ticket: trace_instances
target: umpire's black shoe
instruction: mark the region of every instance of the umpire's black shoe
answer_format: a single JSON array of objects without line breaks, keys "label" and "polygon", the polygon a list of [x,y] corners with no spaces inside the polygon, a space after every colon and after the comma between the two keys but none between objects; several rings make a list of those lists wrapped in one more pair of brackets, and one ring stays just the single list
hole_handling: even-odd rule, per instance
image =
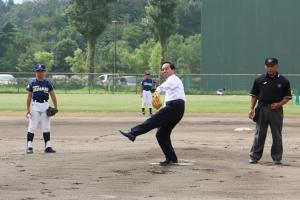
[{"label": "umpire's black shoe", "polygon": [[133,142],[135,141],[136,137],[137,136],[135,136],[130,132],[132,131],[125,131],[119,130],[119,131],[122,135],[126,137]]},{"label": "umpire's black shoe", "polygon": [[48,147],[45,149],[45,153],[56,153],[56,152],[52,147]]},{"label": "umpire's black shoe", "polygon": [[174,165],[178,163],[177,159],[176,161],[168,160],[164,160],[166,161],[162,161],[158,164],[161,166],[163,166]]},{"label": "umpire's black shoe", "polygon": [[27,154],[32,154],[33,152],[33,148],[32,147],[28,147],[26,151]]}]

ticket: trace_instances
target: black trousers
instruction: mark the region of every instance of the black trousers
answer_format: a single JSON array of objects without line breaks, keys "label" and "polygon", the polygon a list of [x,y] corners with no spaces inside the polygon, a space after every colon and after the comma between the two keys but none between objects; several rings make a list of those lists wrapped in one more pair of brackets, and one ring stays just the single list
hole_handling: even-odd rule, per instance
[{"label": "black trousers", "polygon": [[283,109],[281,108],[276,110],[272,110],[270,106],[262,106],[259,113],[259,119],[256,125],[256,131],[253,144],[250,153],[250,157],[255,160],[260,160],[263,154],[264,146],[268,128],[269,124],[271,129],[273,142],[271,150],[271,154],[272,158],[274,161],[278,161],[282,160],[283,148],[282,141],[282,137],[283,115]]},{"label": "black trousers", "polygon": [[182,100],[175,100],[173,101],[167,102],[165,107],[160,110],[144,122],[136,126],[131,129],[132,134],[136,136],[146,133],[155,128],[158,128],[156,135],[157,140],[167,160],[177,161],[177,157],[175,153],[174,149],[172,145],[170,136],[173,129],[182,118],[184,114],[185,106],[185,102]]}]

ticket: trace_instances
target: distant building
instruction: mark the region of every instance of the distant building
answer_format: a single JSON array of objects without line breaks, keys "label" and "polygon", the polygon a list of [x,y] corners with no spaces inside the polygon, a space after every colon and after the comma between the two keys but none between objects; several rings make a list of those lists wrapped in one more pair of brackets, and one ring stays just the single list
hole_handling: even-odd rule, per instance
[{"label": "distant building", "polygon": [[[300,0],[203,0],[202,17],[202,64],[201,73],[208,74],[260,74],[264,72],[263,66],[265,57],[277,57],[282,67],[279,71],[285,74],[289,74],[300,73],[300,11]],[[202,82],[206,89],[215,90],[221,85],[231,90],[249,89],[253,81],[253,77],[243,76],[244,77],[236,76],[219,76],[214,78],[212,77],[203,78]],[[300,78],[288,78],[292,81],[292,85],[300,85]]]}]

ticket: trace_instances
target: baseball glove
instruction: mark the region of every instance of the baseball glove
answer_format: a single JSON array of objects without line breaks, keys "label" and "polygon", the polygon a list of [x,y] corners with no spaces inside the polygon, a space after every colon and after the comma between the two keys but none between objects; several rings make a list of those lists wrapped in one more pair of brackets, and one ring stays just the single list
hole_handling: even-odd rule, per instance
[{"label": "baseball glove", "polygon": [[47,116],[51,116],[50,117],[55,115],[58,111],[58,109],[52,107],[48,107],[47,111],[46,109]]},{"label": "baseball glove", "polygon": [[152,105],[156,110],[157,108],[157,110],[161,108],[162,104],[160,97],[160,95],[156,92],[154,92],[152,98]]}]

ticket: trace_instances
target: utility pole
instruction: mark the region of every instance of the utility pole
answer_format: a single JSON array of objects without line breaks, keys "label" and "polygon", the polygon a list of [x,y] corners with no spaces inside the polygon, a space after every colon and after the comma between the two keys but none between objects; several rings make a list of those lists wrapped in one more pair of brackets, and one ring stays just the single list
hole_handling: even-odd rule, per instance
[{"label": "utility pole", "polygon": [[116,84],[116,69],[117,53],[117,25],[118,21],[117,20],[113,20],[112,22],[114,30],[114,35],[113,33],[114,37],[113,36],[114,44],[114,56],[113,71],[113,92],[115,92]]}]

